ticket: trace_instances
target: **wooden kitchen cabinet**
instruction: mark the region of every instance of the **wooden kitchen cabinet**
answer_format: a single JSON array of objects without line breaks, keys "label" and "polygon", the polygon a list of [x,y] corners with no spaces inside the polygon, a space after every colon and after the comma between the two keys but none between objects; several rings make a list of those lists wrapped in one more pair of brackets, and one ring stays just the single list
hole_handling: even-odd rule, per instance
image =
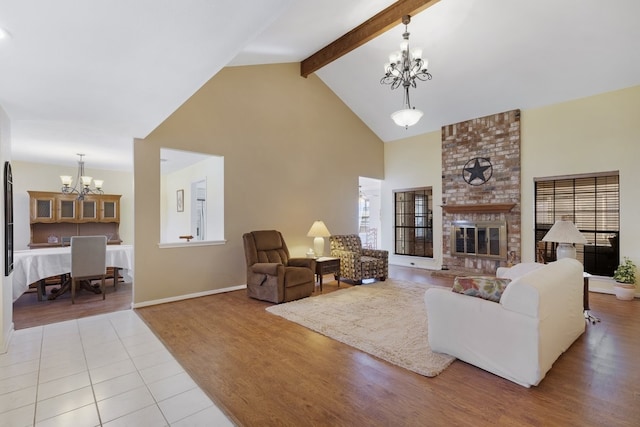
[{"label": "wooden kitchen cabinet", "polygon": [[120,205],[120,195],[97,194],[86,194],[83,200],[79,200],[77,194],[70,194],[36,191],[28,191],[30,198],[30,216],[31,232],[30,247],[38,247],[57,246],[69,244],[70,237],[78,235],[103,235],[107,236],[109,244],[117,244],[121,242],[119,235]]}]

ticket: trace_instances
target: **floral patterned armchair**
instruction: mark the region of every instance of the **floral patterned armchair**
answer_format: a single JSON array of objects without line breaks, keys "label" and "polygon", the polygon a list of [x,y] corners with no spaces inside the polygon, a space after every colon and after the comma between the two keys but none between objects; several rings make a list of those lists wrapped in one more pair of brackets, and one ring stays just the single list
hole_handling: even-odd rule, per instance
[{"label": "floral patterned armchair", "polygon": [[382,281],[386,280],[388,273],[388,251],[384,250],[370,249],[363,248],[359,235],[336,235],[330,236],[330,240],[331,256],[340,258],[340,276],[341,278],[353,281],[357,284],[361,284],[363,279],[378,279]]}]

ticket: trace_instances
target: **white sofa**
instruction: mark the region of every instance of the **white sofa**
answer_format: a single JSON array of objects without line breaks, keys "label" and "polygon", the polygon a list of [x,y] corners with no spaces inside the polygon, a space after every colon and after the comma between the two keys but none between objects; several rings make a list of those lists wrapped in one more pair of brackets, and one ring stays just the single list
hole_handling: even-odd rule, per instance
[{"label": "white sofa", "polygon": [[424,296],[428,317],[428,335],[430,347],[434,351],[447,354],[526,387],[539,384],[556,360],[585,331],[585,321],[583,313],[583,265],[574,259],[564,259],[548,264],[520,264],[509,269],[503,268],[497,273],[512,280],[502,294],[499,303],[454,292],[446,288],[429,288]]}]

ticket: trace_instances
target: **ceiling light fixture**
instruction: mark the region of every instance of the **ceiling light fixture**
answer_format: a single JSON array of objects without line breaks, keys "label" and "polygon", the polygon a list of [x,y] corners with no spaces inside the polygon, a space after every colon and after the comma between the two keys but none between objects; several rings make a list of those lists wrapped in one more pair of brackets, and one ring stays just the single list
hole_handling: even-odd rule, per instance
[{"label": "ceiling light fixture", "polygon": [[[72,188],[73,177],[68,175],[62,175],[60,176],[63,186],[61,192],[67,194],[78,194],[78,199],[83,200],[86,194],[103,194],[102,188],[104,180],[94,179],[90,176],[86,176],[84,172],[84,163],[83,158],[85,154],[77,153],[80,158],[78,162],[78,169],[76,183]],[[91,188],[92,180],[95,187]]]},{"label": "ceiling light fixture", "polygon": [[432,76],[427,70],[428,64],[427,60],[422,59],[422,50],[418,48],[410,50],[409,45],[409,38],[408,25],[410,22],[410,15],[403,15],[402,22],[405,26],[405,31],[403,34],[403,40],[400,45],[400,51],[392,53],[389,57],[389,62],[385,64],[384,68],[385,74],[380,81],[380,83],[390,85],[392,90],[402,86],[404,90],[403,109],[397,111],[391,114],[391,118],[399,126],[405,127],[405,129],[417,123],[423,115],[422,111],[411,107],[409,96],[409,87],[416,88],[416,79],[423,81],[431,80]]}]

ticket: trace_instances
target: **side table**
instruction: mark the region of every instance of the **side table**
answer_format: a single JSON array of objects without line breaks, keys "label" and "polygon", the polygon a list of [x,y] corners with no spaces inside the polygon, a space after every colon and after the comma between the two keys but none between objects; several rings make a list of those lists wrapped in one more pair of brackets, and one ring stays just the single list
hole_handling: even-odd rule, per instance
[{"label": "side table", "polygon": [[321,293],[322,292],[323,280],[323,275],[326,274],[332,273],[336,276],[339,288],[340,284],[340,259],[333,257],[320,257],[316,259],[316,268],[315,273],[318,277],[319,284]]}]

